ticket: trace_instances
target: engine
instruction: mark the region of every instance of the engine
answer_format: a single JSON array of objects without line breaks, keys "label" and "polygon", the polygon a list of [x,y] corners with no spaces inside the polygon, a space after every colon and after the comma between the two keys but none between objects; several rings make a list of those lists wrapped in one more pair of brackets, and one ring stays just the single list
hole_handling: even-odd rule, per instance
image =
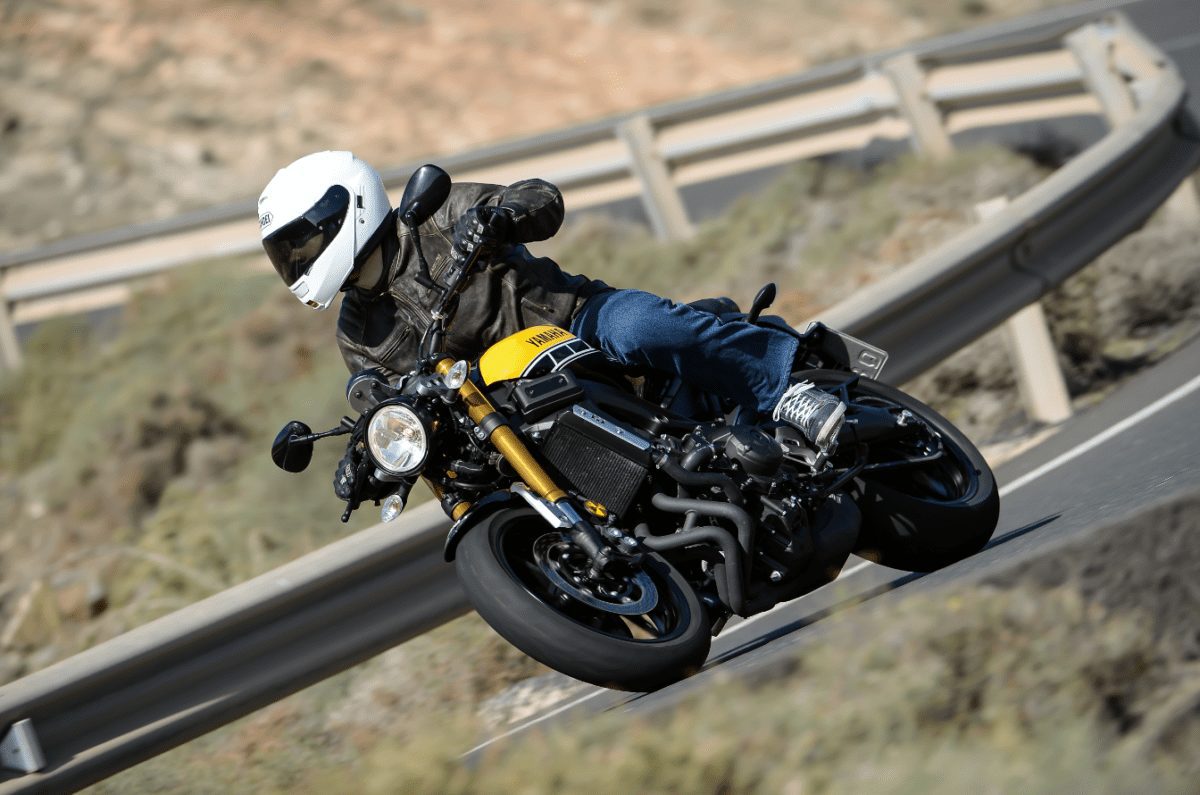
[{"label": "engine", "polygon": [[[779,584],[811,561],[814,547],[806,504],[798,495],[804,493],[792,454],[794,440],[780,440],[755,425],[706,424],[697,428],[694,422],[672,424],[655,406],[619,391],[585,380],[586,390],[573,372],[561,371],[509,383],[498,401],[522,415],[525,433],[537,443],[544,463],[552,476],[585,498],[602,505],[628,530],[641,519],[636,515],[649,508],[654,493],[726,504],[750,527],[750,564],[759,575],[752,579]],[[698,515],[687,521],[707,523]]]},{"label": "engine", "polygon": [[812,556],[814,547],[809,525],[809,512],[798,495],[803,491],[793,468],[788,466],[783,443],[757,425],[711,426],[689,440],[682,460],[686,468],[725,474],[735,482],[744,499],[744,507],[757,521],[751,561],[771,583],[779,583],[786,579],[789,573],[806,565]]},{"label": "engine", "polygon": [[539,443],[540,451],[550,474],[586,498],[604,506],[608,512],[621,517],[626,514],[638,492],[645,483],[651,464],[652,438],[588,401],[574,374],[569,371],[559,371],[537,378],[520,380],[508,387],[503,397],[504,403],[521,413],[526,425],[526,432]]}]

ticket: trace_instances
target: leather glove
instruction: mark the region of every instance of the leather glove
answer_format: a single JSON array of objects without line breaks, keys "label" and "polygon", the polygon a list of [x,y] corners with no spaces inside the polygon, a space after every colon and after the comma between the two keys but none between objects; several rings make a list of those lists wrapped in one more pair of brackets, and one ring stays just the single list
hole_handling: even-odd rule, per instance
[{"label": "leather glove", "polygon": [[360,454],[351,446],[338,464],[334,474],[333,482],[335,495],[341,500],[349,502],[354,497]]},{"label": "leather glove", "polygon": [[380,499],[396,489],[396,483],[379,483],[372,475],[373,469],[364,451],[356,445],[348,448],[335,470],[333,482],[335,495],[343,501],[352,502],[357,491],[359,499],[365,502]]},{"label": "leather glove", "polygon": [[460,267],[477,248],[491,249],[513,242],[515,227],[512,212],[509,208],[491,206],[476,206],[465,211],[455,224],[452,235],[452,257]]}]

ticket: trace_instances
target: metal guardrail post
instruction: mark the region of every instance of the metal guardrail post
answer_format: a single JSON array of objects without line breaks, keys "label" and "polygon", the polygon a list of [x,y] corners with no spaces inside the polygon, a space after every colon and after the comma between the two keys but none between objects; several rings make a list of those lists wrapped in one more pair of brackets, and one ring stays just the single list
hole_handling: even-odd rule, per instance
[{"label": "metal guardrail post", "polygon": [[652,125],[648,117],[644,115],[636,115],[619,124],[617,132],[629,149],[633,170],[642,185],[642,198],[652,225],[658,237],[664,240],[681,240],[691,238],[694,234],[694,228],[689,219],[679,191],[672,178],[666,161],[658,150]]},{"label": "metal guardrail post", "polygon": [[14,723],[0,741],[0,766],[23,773],[33,773],[45,768],[46,761],[37,738],[32,721],[25,719]]},{"label": "metal guardrail post", "polygon": [[[1116,128],[1132,119],[1140,102],[1136,85],[1129,82],[1114,60],[1112,36],[1139,37],[1119,15],[1106,29],[1093,25],[1082,28],[1066,36],[1063,43],[1073,54],[1081,67],[1086,85],[1099,101],[1110,128]],[[1164,204],[1163,209],[1171,217],[1182,223],[1200,223],[1200,202],[1194,182],[1185,180]]]},{"label": "metal guardrail post", "polygon": [[1005,336],[1011,353],[1019,389],[1028,417],[1041,423],[1056,424],[1069,419],[1073,412],[1066,386],[1041,303],[1037,301],[1011,316],[1004,324]]},{"label": "metal guardrail post", "polygon": [[[1058,360],[1055,346],[1040,302],[1035,302],[1015,313],[1004,324],[1004,332],[1018,384],[1018,389],[1027,414],[1033,420],[1048,424],[1057,424],[1070,418],[1073,412],[1065,380]],[[1009,204],[1005,196],[976,204],[975,212],[980,221],[984,221],[1003,211]]]},{"label": "metal guardrail post", "polygon": [[1080,64],[1086,85],[1099,102],[1111,127],[1117,126],[1132,118],[1136,110],[1133,98],[1125,82],[1112,65],[1110,42],[1103,37],[1096,26],[1086,26],[1066,36],[1064,42]]},{"label": "metal guardrail post", "polygon": [[948,158],[953,152],[951,140],[944,126],[941,112],[926,90],[925,74],[913,52],[906,52],[889,59],[882,64],[882,70],[891,81],[896,91],[901,109],[911,128],[911,139],[915,150],[925,156],[940,159]]},{"label": "metal guardrail post", "polygon": [[[365,530],[282,567],[0,688],[0,730],[14,729],[0,740],[0,778],[0,793],[77,789],[219,726],[465,612],[467,603],[441,553],[448,523],[435,502],[409,513],[404,522]],[[892,353],[887,380],[902,384],[1036,300],[1144,222],[1186,176],[1200,166],[1200,143],[1181,129],[1186,84],[1164,55],[1146,46],[1161,68],[1135,116],[1012,202],[1011,208],[947,241],[898,272],[873,283],[822,314],[826,323],[882,345]]]},{"label": "metal guardrail post", "polygon": [[0,282],[0,367],[11,370],[17,370],[22,365],[22,356],[16,335],[8,300],[3,290],[3,284]]}]

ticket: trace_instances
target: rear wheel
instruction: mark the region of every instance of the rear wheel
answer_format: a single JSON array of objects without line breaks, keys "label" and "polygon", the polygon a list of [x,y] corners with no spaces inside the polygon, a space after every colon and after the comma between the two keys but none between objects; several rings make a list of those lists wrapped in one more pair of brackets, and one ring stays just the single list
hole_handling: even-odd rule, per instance
[{"label": "rear wheel", "polygon": [[504,638],[535,659],[569,676],[601,686],[640,691],[656,689],[695,673],[705,662],[711,641],[710,622],[692,588],[672,566],[656,554],[646,554],[641,567],[594,578],[588,575],[588,560],[566,533],[551,527],[530,508],[499,511],[466,534],[457,551],[456,568],[463,587],[476,610]]},{"label": "rear wheel", "polygon": [[[863,377],[845,391],[852,405],[910,411],[921,422],[920,432],[905,437],[871,444],[868,461],[873,464],[925,458],[926,462],[863,473],[855,482],[863,522],[856,553],[887,566],[910,571],[932,571],[979,552],[991,538],[998,520],[999,494],[994,475],[978,449],[955,426],[927,405],[896,388]],[[817,370],[797,374],[832,392],[852,377],[841,371]],[[856,451],[841,448],[835,453],[834,464],[849,464]]]}]

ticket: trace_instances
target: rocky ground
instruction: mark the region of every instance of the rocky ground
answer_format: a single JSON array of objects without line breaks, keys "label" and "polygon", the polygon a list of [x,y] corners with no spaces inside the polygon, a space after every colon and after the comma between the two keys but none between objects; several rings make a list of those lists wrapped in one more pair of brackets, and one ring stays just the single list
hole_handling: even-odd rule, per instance
[{"label": "rocky ground", "polygon": [[[1069,392],[1077,411],[1100,399],[1115,384],[1168,353],[1200,331],[1200,227],[1160,217],[1123,241],[1042,300]],[[905,388],[933,402],[973,438],[993,442],[1035,433],[1038,427],[1015,408],[1016,382],[1003,332],[996,331],[967,346]]]},{"label": "rocky ground", "polygon": [[[313,467],[295,483],[282,481],[263,453],[276,429],[295,416],[319,424],[340,415],[344,369],[330,341],[332,315],[301,311],[273,277],[234,263],[190,268],[130,304],[114,338],[70,317],[45,325],[28,345],[29,363],[18,378],[0,379],[0,508],[9,519],[0,536],[0,678],[10,679],[252,576],[373,521],[369,510],[343,528],[325,484],[338,454],[335,444],[321,447]],[[658,290],[681,300],[725,291],[744,303],[767,277],[785,285],[776,309],[796,324],[971,224],[973,203],[999,195],[1016,195],[1042,178],[1045,170],[1012,153],[983,148],[937,166],[909,157],[866,174],[820,164],[800,166],[761,195],[741,202],[688,243],[667,245],[624,225],[594,219],[567,231],[552,250],[566,265],[606,280]],[[1200,271],[1192,254],[1200,243],[1196,228],[1160,218],[1122,242],[1044,302],[1073,398],[1080,407],[1200,330]],[[1004,344],[992,334],[907,386],[985,444],[1018,438],[1038,429],[1021,412]]]},{"label": "rocky ground", "polygon": [[464,0],[202,0],[182,5],[167,0],[4,0],[0,10],[0,252],[78,233],[162,217],[256,194],[276,168],[305,153],[324,148],[350,148],[383,167],[424,154],[442,153],[782,74],[841,55],[869,51],[1027,11],[1052,0],[863,0],[848,5],[830,0],[756,0],[507,0],[501,5]]},{"label": "rocky ground", "polygon": [[[237,725],[129,771],[97,787],[102,792],[265,790],[320,793],[352,782],[363,792],[560,792],[566,789],[653,792],[842,792],[848,788],[879,793],[1030,792],[1191,792],[1200,769],[1194,750],[1200,734],[1200,595],[1192,576],[1200,562],[1200,495],[1183,494],[967,583],[901,600],[882,600],[835,614],[816,627],[821,639],[757,672],[753,680],[716,680],[707,691],[687,698],[654,719],[635,721],[618,711],[516,738],[465,767],[457,756],[480,736],[493,734],[495,711],[530,695],[561,696],[563,684],[552,676],[528,680],[489,700],[476,715],[437,700],[418,704],[398,692],[421,693],[419,665],[428,649],[401,647],[371,663],[365,677],[317,686],[333,717],[322,722],[311,696],[304,707],[293,697]],[[391,716],[367,727],[363,715]],[[458,682],[453,665],[445,668],[448,680]]]},{"label": "rocky ground", "polygon": [[[281,160],[323,146],[350,146],[386,164],[420,152],[444,151],[766,76],[845,53],[876,48],[1038,4],[1030,0],[996,9],[983,2],[808,2],[762,1],[751,14],[733,0],[512,1],[501,15],[469,1],[356,4],[240,1],[193,5],[183,26],[176,6],[157,0],[35,2],[9,0],[0,9],[0,250],[252,194]],[[330,344],[330,317],[301,311],[276,282],[237,263],[199,266],[138,297],[110,337],[69,318],[45,326],[26,350],[30,362],[18,380],[0,378],[0,564],[0,680],[4,682],[301,554],[374,519],[367,512],[348,528],[337,526],[326,485],[336,446],[319,453],[311,478],[279,500],[280,481],[261,451],[285,419],[338,417],[344,370]],[[781,282],[778,311],[797,323],[971,224],[974,202],[1020,192],[1045,176],[1044,167],[1010,153],[981,149],[939,166],[909,159],[864,174],[808,163],[703,228],[693,243],[665,247],[642,230],[594,217],[572,226],[548,250],[573,270],[684,299],[725,292],[745,303],[765,278]],[[305,764],[352,763],[396,727],[396,715],[429,714],[437,703],[453,705],[438,725],[501,725],[568,689],[469,616],[246,720],[184,753],[275,789],[313,780]],[[1045,305],[1074,401],[1081,407],[1200,330],[1200,231],[1157,218],[1047,298]],[[1009,440],[1037,429],[1020,412],[1002,341],[992,334],[908,386],[983,442]],[[1101,628],[1070,594],[1046,609],[1072,623],[1067,645]],[[191,763],[173,759],[132,789],[177,789]],[[380,781],[408,780],[385,752]],[[1154,655],[1153,640],[1136,639],[1136,653]],[[421,103],[417,115],[393,97]]]}]

